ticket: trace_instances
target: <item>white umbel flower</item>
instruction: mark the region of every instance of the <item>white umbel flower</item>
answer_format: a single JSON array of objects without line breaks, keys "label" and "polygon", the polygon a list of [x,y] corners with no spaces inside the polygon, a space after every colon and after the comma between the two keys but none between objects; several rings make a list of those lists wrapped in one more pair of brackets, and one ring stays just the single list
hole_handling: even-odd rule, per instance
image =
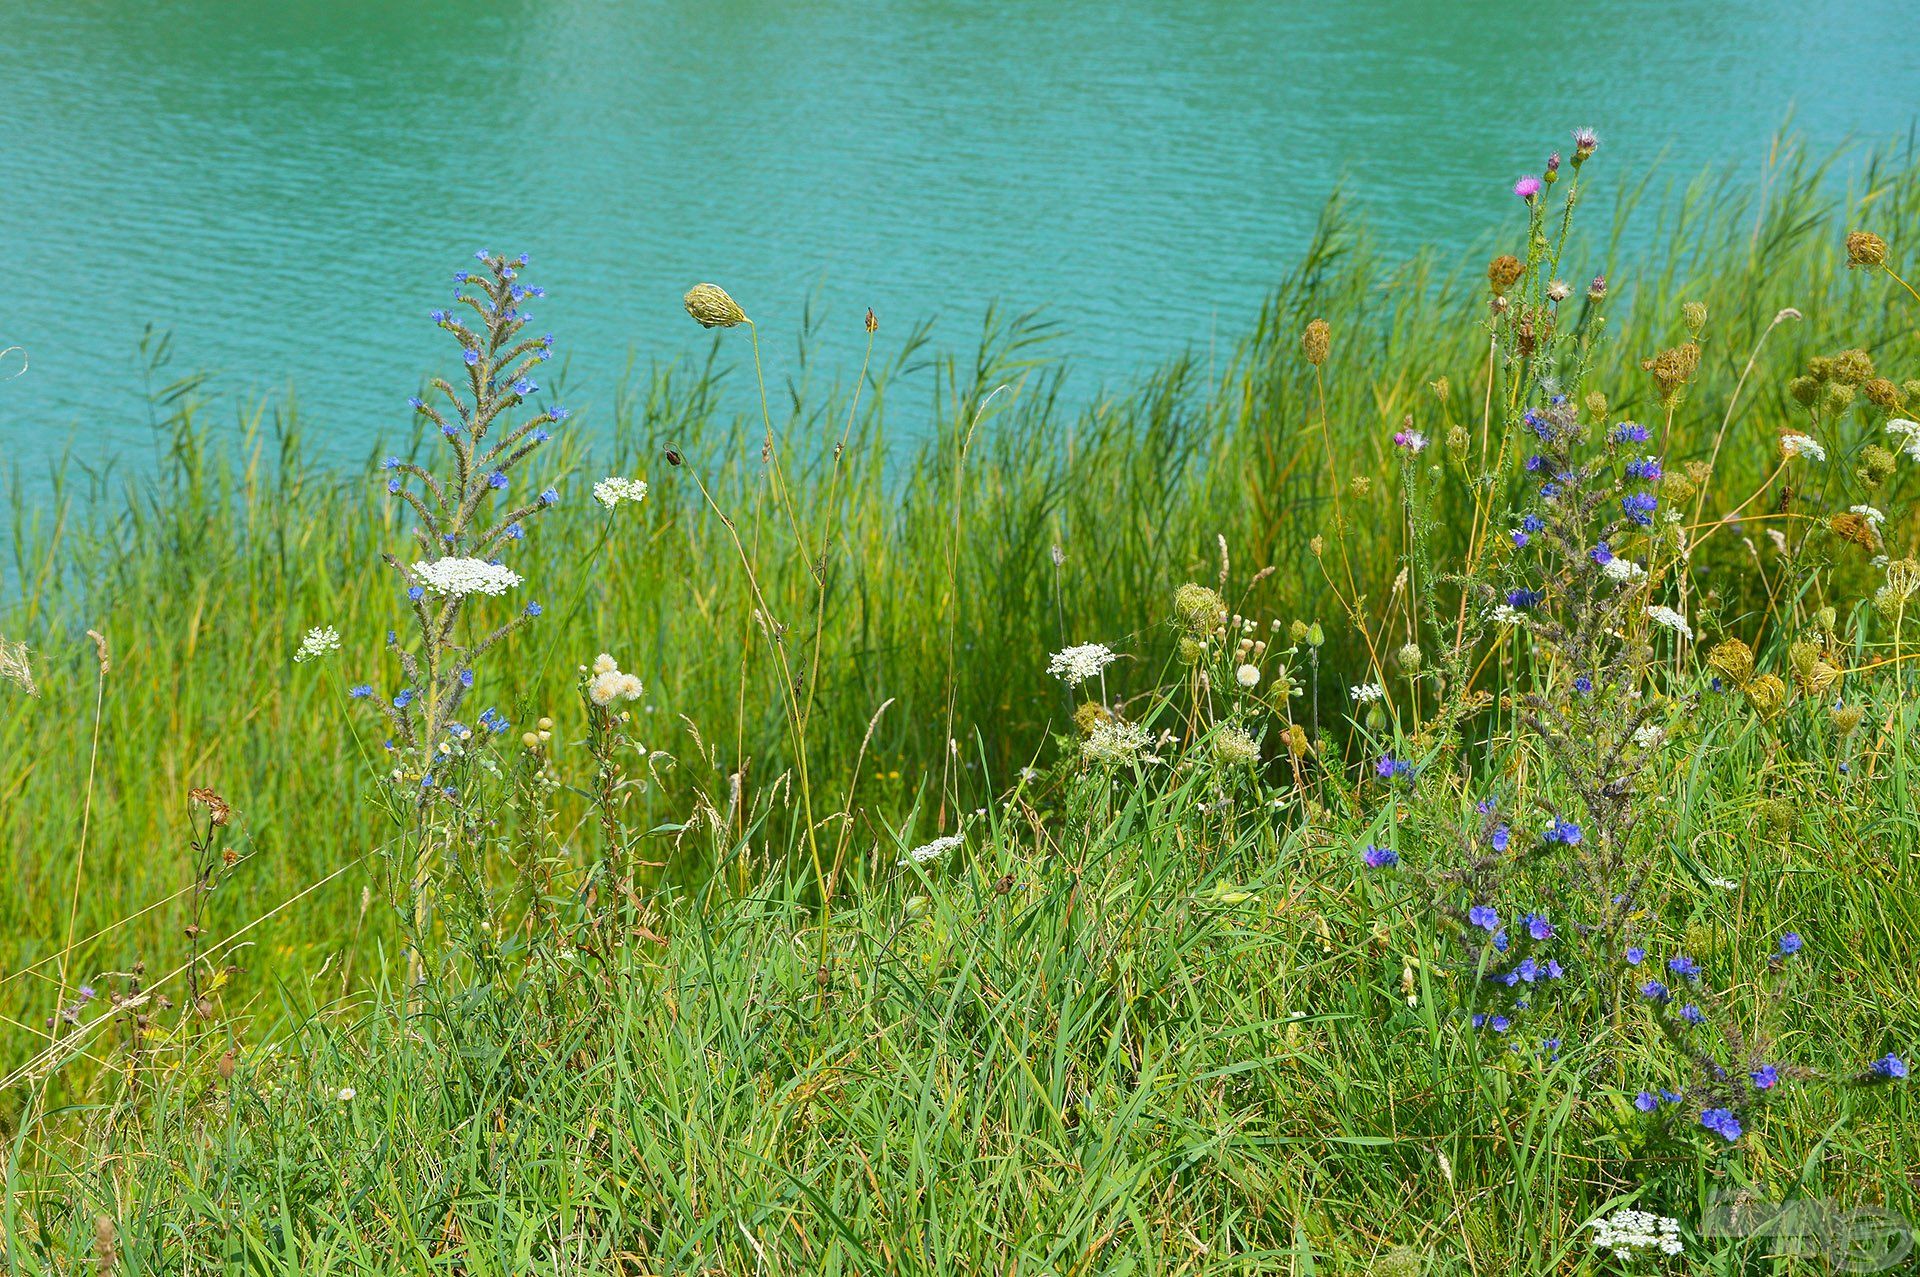
[{"label": "white umbel flower", "polygon": [[1047,673],[1062,679],[1068,686],[1076,686],[1101,674],[1106,666],[1118,659],[1116,654],[1104,645],[1095,643],[1070,647],[1052,655]]},{"label": "white umbel flower", "polygon": [[1817,461],[1826,461],[1827,455],[1823,446],[1810,436],[1798,433],[1791,433],[1781,437],[1780,444],[1783,453],[1789,458],[1805,456]]},{"label": "white umbel flower", "polygon": [[1145,750],[1150,746],[1152,738],[1143,726],[1117,719],[1108,719],[1097,724],[1082,744],[1082,756],[1093,763],[1122,764],[1138,761]]},{"label": "white umbel flower", "polygon": [[943,836],[909,850],[899,864],[925,864],[964,844],[964,835],[958,833]]},{"label": "white umbel flower", "polygon": [[1683,1252],[1683,1244],[1679,1235],[1679,1224],[1676,1219],[1629,1209],[1621,1209],[1608,1217],[1590,1222],[1589,1226],[1595,1230],[1594,1244],[1597,1249],[1611,1252],[1618,1260],[1627,1261],[1634,1259],[1639,1253],[1657,1251],[1668,1256],[1677,1256]]},{"label": "white umbel flower", "polygon": [[1623,584],[1632,583],[1644,579],[1646,573],[1644,568],[1635,561],[1619,556],[1615,556],[1609,560],[1602,570],[1603,574],[1610,580]]},{"label": "white umbel flower", "polygon": [[1649,723],[1641,726],[1633,733],[1632,742],[1635,747],[1644,750],[1656,749],[1666,738],[1666,730],[1662,725]]},{"label": "white umbel flower", "polygon": [[422,586],[434,593],[456,598],[472,594],[499,595],[523,582],[518,574],[500,564],[473,558],[445,557],[432,562],[415,562],[412,573]]},{"label": "white umbel flower", "polygon": [[1488,613],[1488,619],[1497,625],[1510,626],[1523,626],[1526,622],[1526,613],[1508,604],[1502,603],[1494,606]]},{"label": "white umbel flower", "polygon": [[1893,436],[1898,447],[1909,457],[1920,461],[1920,422],[1902,418],[1893,418],[1888,421],[1885,428],[1888,434]]},{"label": "white umbel flower", "polygon": [[604,507],[611,510],[624,502],[638,503],[644,500],[649,490],[646,481],[610,476],[593,485],[593,496]]},{"label": "white umbel flower", "polygon": [[1658,624],[1674,631],[1684,639],[1692,640],[1693,634],[1685,617],[1673,609],[1660,605],[1653,605],[1646,608],[1646,615]]},{"label": "white umbel flower", "polygon": [[337,652],[341,647],[340,636],[333,626],[311,628],[303,637],[294,657],[295,663],[301,663]]},{"label": "white umbel flower", "polygon": [[1862,518],[1876,531],[1884,525],[1886,517],[1884,513],[1875,507],[1864,504],[1850,506],[1850,512]]},{"label": "white umbel flower", "polygon": [[1359,685],[1355,685],[1350,688],[1350,696],[1353,701],[1360,704],[1367,704],[1382,700],[1385,694],[1384,689],[1378,682]]}]

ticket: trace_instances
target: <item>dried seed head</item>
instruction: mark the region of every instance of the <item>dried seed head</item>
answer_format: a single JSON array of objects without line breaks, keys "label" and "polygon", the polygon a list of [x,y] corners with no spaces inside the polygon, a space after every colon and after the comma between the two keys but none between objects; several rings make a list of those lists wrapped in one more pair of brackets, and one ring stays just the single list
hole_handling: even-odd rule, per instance
[{"label": "dried seed head", "polygon": [[1842,539],[1859,546],[1870,553],[1877,553],[1879,548],[1879,538],[1871,522],[1861,514],[1846,512],[1831,517],[1828,522],[1829,529]]},{"label": "dried seed head", "polygon": [[1324,364],[1330,352],[1330,326],[1325,319],[1315,319],[1308,324],[1302,335],[1301,345],[1304,356],[1310,364],[1317,367]]},{"label": "dried seed head", "polygon": [[1098,727],[1114,720],[1114,715],[1104,706],[1096,702],[1085,702],[1075,711],[1074,720],[1076,727],[1083,737],[1091,736]]},{"label": "dried seed head", "polygon": [[1445,438],[1445,446],[1450,456],[1457,458],[1464,457],[1469,449],[1471,441],[1470,434],[1464,426],[1456,424],[1449,429]]},{"label": "dried seed head", "polygon": [[1857,705],[1836,706],[1829,711],[1829,721],[1834,731],[1841,736],[1849,735],[1860,727],[1864,717],[1864,707]]},{"label": "dried seed head", "polygon": [[116,1244],[116,1227],[112,1217],[99,1213],[94,1221],[95,1231],[94,1249],[97,1272],[104,1275],[113,1273],[117,1263]]},{"label": "dried seed head", "polygon": [[1787,391],[1790,397],[1803,406],[1810,407],[1818,400],[1821,389],[1821,382],[1809,374],[1791,378],[1787,384]]},{"label": "dried seed head", "polygon": [[1900,409],[1902,402],[1901,389],[1889,379],[1881,377],[1870,377],[1860,385],[1860,390],[1863,396],[1876,406],[1890,411]]},{"label": "dried seed head", "polygon": [[1789,664],[1797,675],[1804,675],[1823,656],[1823,650],[1820,645],[1803,640],[1799,640],[1790,644],[1788,651]]},{"label": "dried seed head", "polygon": [[1682,504],[1691,500],[1698,494],[1699,485],[1687,475],[1678,471],[1665,473],[1660,482],[1660,496],[1672,505]]},{"label": "dried seed head", "polygon": [[1586,393],[1583,402],[1588,413],[1595,421],[1604,422],[1609,412],[1609,402],[1605,394],[1597,390]]},{"label": "dried seed head", "polygon": [[1179,626],[1193,636],[1202,636],[1214,629],[1225,615],[1227,610],[1222,598],[1214,589],[1190,582],[1177,589],[1174,600],[1174,613]]},{"label": "dried seed head", "polygon": [[1504,295],[1513,284],[1519,280],[1524,273],[1524,266],[1517,258],[1509,254],[1501,254],[1491,259],[1487,271],[1487,277],[1493,293],[1496,297]]},{"label": "dried seed head", "polygon": [[1361,500],[1366,498],[1371,494],[1373,483],[1371,476],[1357,475],[1349,481],[1349,495],[1356,500]]},{"label": "dried seed head", "polygon": [[207,809],[211,824],[217,827],[226,825],[230,819],[231,809],[228,803],[214,790],[203,787],[190,790],[189,798],[192,803]]},{"label": "dried seed head", "polygon": [[1875,369],[1872,357],[1865,349],[1851,348],[1839,352],[1828,358],[1826,366],[1830,380],[1856,386],[1874,377]]},{"label": "dried seed head", "polygon": [[95,646],[99,673],[103,676],[110,671],[111,665],[108,642],[104,635],[94,630],[87,630],[86,635],[93,640]]},{"label": "dried seed head", "polygon": [[1429,388],[1438,402],[1445,404],[1450,398],[1450,380],[1445,376],[1441,376],[1429,384]]},{"label": "dried seed head", "polygon": [[1850,383],[1841,381],[1832,381],[1825,386],[1822,394],[1820,410],[1827,415],[1836,416],[1844,413],[1852,407],[1856,394],[1856,386]]},{"label": "dried seed head", "polygon": [[1839,684],[1842,675],[1839,669],[1823,659],[1818,659],[1797,675],[1797,681],[1803,693],[1814,698],[1823,699]]},{"label": "dried seed head", "polygon": [[1752,677],[1754,666],[1754,656],[1748,645],[1737,638],[1725,638],[1708,653],[1707,664],[1735,687],[1743,687]]},{"label": "dried seed head", "polygon": [[1897,459],[1891,451],[1877,444],[1870,444],[1861,451],[1861,465],[1855,472],[1868,487],[1878,487],[1891,477],[1897,467]]},{"label": "dried seed head", "polygon": [[1786,701],[1786,688],[1784,682],[1774,674],[1766,673],[1758,676],[1744,686],[1743,690],[1750,705],[1762,719],[1769,719],[1779,713]]},{"label": "dried seed head", "polygon": [[1286,746],[1290,755],[1296,759],[1304,757],[1310,752],[1310,744],[1306,733],[1302,725],[1296,723],[1289,726],[1285,734]]},{"label": "dried seed head", "polygon": [[1410,642],[1400,647],[1395,655],[1401,669],[1409,676],[1417,675],[1422,667],[1423,655],[1419,645]]},{"label": "dried seed head", "polygon": [[1179,659],[1182,663],[1189,666],[1196,666],[1205,658],[1206,646],[1201,640],[1190,635],[1181,636],[1177,646]]},{"label": "dried seed head", "polygon": [[874,334],[877,330],[877,318],[873,309],[869,307],[866,311],[865,318],[865,330],[870,335]]},{"label": "dried seed head", "polygon": [[1847,234],[1845,244],[1849,268],[1868,268],[1884,266],[1887,258],[1888,244],[1882,237],[1871,232],[1857,231]]},{"label": "dried seed head", "polygon": [[1708,316],[1708,310],[1704,303],[1696,302],[1687,302],[1682,305],[1682,317],[1684,325],[1691,336],[1697,338],[1704,329]]},{"label": "dried seed head", "polygon": [[706,328],[721,327],[730,328],[748,320],[746,314],[724,289],[712,283],[699,283],[687,292],[684,299],[685,308],[691,317]]},{"label": "dried seed head", "polygon": [[1663,403],[1669,406],[1678,399],[1679,395],[1698,369],[1701,356],[1700,347],[1691,341],[1661,352],[1653,358],[1642,363],[1643,369],[1651,373],[1660,391]]}]

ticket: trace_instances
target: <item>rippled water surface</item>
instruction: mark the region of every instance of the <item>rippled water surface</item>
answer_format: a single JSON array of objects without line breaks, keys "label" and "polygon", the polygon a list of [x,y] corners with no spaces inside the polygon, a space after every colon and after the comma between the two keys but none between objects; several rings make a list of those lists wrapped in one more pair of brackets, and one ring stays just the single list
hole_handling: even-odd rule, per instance
[{"label": "rippled water surface", "polygon": [[[1328,195],[1343,184],[1396,246],[1465,246],[1512,209],[1504,187],[1577,123],[1600,127],[1615,171],[1682,177],[1713,161],[1760,165],[1784,122],[1818,146],[1903,132],[1920,103],[1920,64],[1895,33],[1913,31],[1908,0],[1548,3],[962,3],[958,0],[650,3],[509,0],[134,4],[68,0],[8,6],[0,57],[0,232],[12,280],[0,340],[30,353],[30,372],[0,385],[0,440],[9,459],[39,467],[69,444],[150,456],[136,347],[148,324],[173,332],[176,370],[205,367],[234,399],[291,388],[329,455],[356,460],[405,420],[404,399],[445,352],[424,314],[447,297],[449,271],[479,247],[530,252],[552,296],[535,314],[571,355],[570,397],[603,405],[627,360],[700,354],[708,340],[679,313],[679,294],[696,279],[722,280],[772,333],[790,331],[811,296],[852,344],[869,303],[894,333],[934,315],[943,344],[964,346],[987,302],[1051,308],[1083,386],[1242,329],[1266,287],[1295,259]],[[775,377],[792,361],[785,341],[769,343]]]}]

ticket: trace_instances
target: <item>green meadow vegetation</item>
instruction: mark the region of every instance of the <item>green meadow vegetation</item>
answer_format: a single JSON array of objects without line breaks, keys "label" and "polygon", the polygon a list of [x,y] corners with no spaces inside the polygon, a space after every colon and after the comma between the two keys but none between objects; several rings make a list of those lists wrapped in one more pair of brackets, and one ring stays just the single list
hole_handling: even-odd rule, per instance
[{"label": "green meadow vegetation", "polygon": [[[1920,1042],[1920,879],[1913,795],[1920,490],[1920,157],[1908,146],[1828,159],[1783,147],[1760,179],[1724,173],[1651,192],[1578,134],[1470,261],[1387,255],[1342,203],[1226,359],[1182,358],[1081,406],[1048,315],[990,315],[969,355],[871,314],[778,334],[713,284],[686,297],[712,344],[571,415],[545,382],[553,347],[516,318],[540,262],[478,253],[440,324],[450,353],[386,448],[351,469],[314,460],[311,422],[262,406],[235,424],[155,351],[156,473],[17,475],[0,651],[0,987],[5,1265],[17,1273],[1429,1273],[1898,1271],[1903,1220],[1920,1220],[1920,1115],[1904,1075]],[[824,342],[865,357],[857,381],[764,385],[760,342]]]}]

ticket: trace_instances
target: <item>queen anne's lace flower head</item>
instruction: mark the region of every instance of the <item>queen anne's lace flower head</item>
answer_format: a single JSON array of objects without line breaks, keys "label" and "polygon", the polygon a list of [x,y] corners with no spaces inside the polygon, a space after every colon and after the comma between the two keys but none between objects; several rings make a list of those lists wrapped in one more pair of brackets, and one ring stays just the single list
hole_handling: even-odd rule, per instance
[{"label": "queen anne's lace flower head", "polygon": [[500,564],[472,558],[445,557],[432,562],[415,562],[412,573],[422,586],[434,593],[455,598],[473,594],[499,595],[523,582],[518,574]]},{"label": "queen anne's lace flower head", "polygon": [[1894,437],[1897,446],[1909,457],[1920,461],[1920,422],[1902,418],[1893,418],[1886,423],[1886,432]]},{"label": "queen anne's lace flower head", "polygon": [[340,636],[333,626],[311,628],[303,637],[293,659],[297,663],[319,658],[340,650]]},{"label": "queen anne's lace flower head", "polygon": [[1368,683],[1350,687],[1350,698],[1357,703],[1366,704],[1381,700],[1385,694],[1384,689],[1379,683]]},{"label": "queen anne's lace flower head", "polygon": [[1690,640],[1693,636],[1691,629],[1685,617],[1673,609],[1660,605],[1653,605],[1646,608],[1646,615],[1655,622],[1679,634],[1682,638]]},{"label": "queen anne's lace flower head", "polygon": [[1608,561],[1602,569],[1602,573],[1610,580],[1619,583],[1632,583],[1644,579],[1646,574],[1644,568],[1636,562],[1616,555]]},{"label": "queen anne's lace flower head", "polygon": [[1619,1260],[1630,1261],[1640,1253],[1658,1252],[1668,1256],[1677,1256],[1683,1252],[1683,1244],[1679,1235],[1679,1224],[1676,1219],[1629,1209],[1621,1209],[1608,1217],[1593,1221],[1588,1225],[1595,1230],[1594,1244],[1597,1249],[1610,1252]]},{"label": "queen anne's lace flower head", "polygon": [[1048,673],[1060,678],[1069,686],[1076,686],[1101,674],[1107,665],[1118,659],[1116,654],[1102,644],[1085,644],[1064,649],[1051,657]]},{"label": "queen anne's lace flower head", "polygon": [[899,864],[925,864],[939,858],[948,852],[962,845],[965,840],[964,835],[957,833],[943,836],[909,850]]},{"label": "queen anne's lace flower head", "polygon": [[1082,744],[1082,754],[1087,760],[1098,763],[1121,764],[1138,761],[1151,743],[1151,736],[1143,726],[1111,717],[1098,723]]},{"label": "queen anne's lace flower head", "polygon": [[1805,456],[1817,461],[1825,461],[1827,455],[1822,445],[1810,436],[1798,433],[1791,433],[1781,437],[1780,444],[1783,453],[1789,458]]},{"label": "queen anne's lace flower head", "polygon": [[638,503],[645,499],[649,489],[646,481],[613,476],[609,476],[593,486],[593,496],[602,505],[610,510],[625,502]]}]

